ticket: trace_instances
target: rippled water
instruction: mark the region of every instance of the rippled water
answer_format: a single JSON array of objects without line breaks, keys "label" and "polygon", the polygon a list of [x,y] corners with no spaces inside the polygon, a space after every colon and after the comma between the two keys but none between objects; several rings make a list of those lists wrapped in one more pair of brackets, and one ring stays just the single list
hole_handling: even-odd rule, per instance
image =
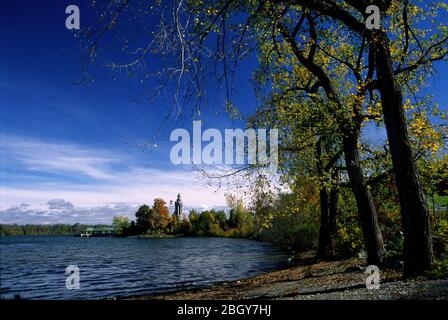
[{"label": "rippled water", "polygon": [[[209,285],[215,282],[234,280],[251,276],[274,269],[287,260],[287,255],[277,248],[267,244],[249,240],[218,238],[176,238],[154,239],[119,238],[85,238],[50,236],[25,236],[21,237],[0,237],[0,298],[8,299],[18,295],[26,299],[92,299],[139,295],[170,291],[186,288]],[[68,290],[65,283],[66,279],[65,268],[69,265],[77,265],[80,271],[80,290]]]}]

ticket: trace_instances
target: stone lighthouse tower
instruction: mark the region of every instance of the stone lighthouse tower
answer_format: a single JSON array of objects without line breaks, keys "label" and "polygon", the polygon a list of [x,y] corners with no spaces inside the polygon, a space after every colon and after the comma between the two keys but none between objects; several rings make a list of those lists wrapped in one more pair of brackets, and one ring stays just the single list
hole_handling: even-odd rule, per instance
[{"label": "stone lighthouse tower", "polygon": [[175,202],[175,209],[174,214],[176,217],[179,222],[182,219],[183,215],[183,203],[181,198],[180,193],[179,193]]}]

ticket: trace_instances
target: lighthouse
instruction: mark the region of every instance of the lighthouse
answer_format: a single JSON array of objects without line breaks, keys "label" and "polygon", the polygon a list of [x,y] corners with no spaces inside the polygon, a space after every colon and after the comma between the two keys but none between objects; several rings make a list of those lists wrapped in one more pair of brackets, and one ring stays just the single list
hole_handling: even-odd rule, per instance
[{"label": "lighthouse", "polygon": [[176,217],[179,222],[183,217],[183,203],[181,198],[180,193],[179,193],[175,202],[175,209],[174,214]]}]

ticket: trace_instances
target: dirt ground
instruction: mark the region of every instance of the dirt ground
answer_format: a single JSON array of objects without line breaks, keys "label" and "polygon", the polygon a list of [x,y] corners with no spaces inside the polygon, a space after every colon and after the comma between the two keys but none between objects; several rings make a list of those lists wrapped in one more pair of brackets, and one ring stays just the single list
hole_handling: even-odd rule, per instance
[{"label": "dirt ground", "polygon": [[175,293],[149,296],[137,297],[132,299],[157,299],[170,300],[174,299],[197,300],[224,299],[232,300],[245,299],[287,299],[310,300],[324,299],[335,300],[377,300],[406,299],[427,299],[448,300],[448,278],[436,280],[419,279],[403,280],[401,271],[390,269],[381,269],[380,274],[380,289],[366,289],[365,281],[368,276],[365,272],[366,263],[365,259],[358,258],[340,261],[320,262],[308,265],[305,258],[298,266],[267,273],[248,279],[230,282],[222,282],[207,288],[179,291]]}]

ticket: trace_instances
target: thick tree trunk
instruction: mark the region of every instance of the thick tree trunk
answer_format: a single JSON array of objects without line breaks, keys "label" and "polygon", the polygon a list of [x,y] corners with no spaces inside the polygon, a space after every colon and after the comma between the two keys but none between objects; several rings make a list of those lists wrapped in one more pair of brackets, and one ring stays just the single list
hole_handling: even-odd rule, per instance
[{"label": "thick tree trunk", "polygon": [[390,148],[401,209],[402,223],[404,235],[404,253],[405,275],[410,276],[418,275],[431,268],[433,264],[433,254],[430,230],[429,215],[421,185],[419,181],[413,156],[409,141],[404,112],[402,108],[402,92],[396,82],[390,59],[386,35],[379,32],[374,42],[375,54],[375,66],[380,88],[384,118]]},{"label": "thick tree trunk", "polygon": [[329,204],[329,216],[328,220],[329,234],[329,254],[332,256],[336,255],[335,254],[335,239],[334,239],[336,232],[336,218],[338,214],[339,204],[339,189],[335,187],[335,188],[330,191]]},{"label": "thick tree trunk", "polygon": [[356,200],[358,210],[366,248],[368,264],[377,265],[383,265],[385,253],[384,245],[378,222],[377,213],[361,167],[357,135],[356,133],[347,133],[343,138],[344,155],[351,186]]},{"label": "thick tree trunk", "polygon": [[319,237],[319,241],[317,255],[317,259],[325,259],[328,255],[328,249],[330,242],[329,221],[329,196],[324,186],[320,191],[320,222]]},{"label": "thick tree trunk", "polygon": [[320,192],[320,220],[319,241],[317,254],[316,258],[320,260],[330,259],[335,256],[334,238],[336,231],[336,218],[338,209],[339,191],[335,186],[329,193],[323,188]]}]

